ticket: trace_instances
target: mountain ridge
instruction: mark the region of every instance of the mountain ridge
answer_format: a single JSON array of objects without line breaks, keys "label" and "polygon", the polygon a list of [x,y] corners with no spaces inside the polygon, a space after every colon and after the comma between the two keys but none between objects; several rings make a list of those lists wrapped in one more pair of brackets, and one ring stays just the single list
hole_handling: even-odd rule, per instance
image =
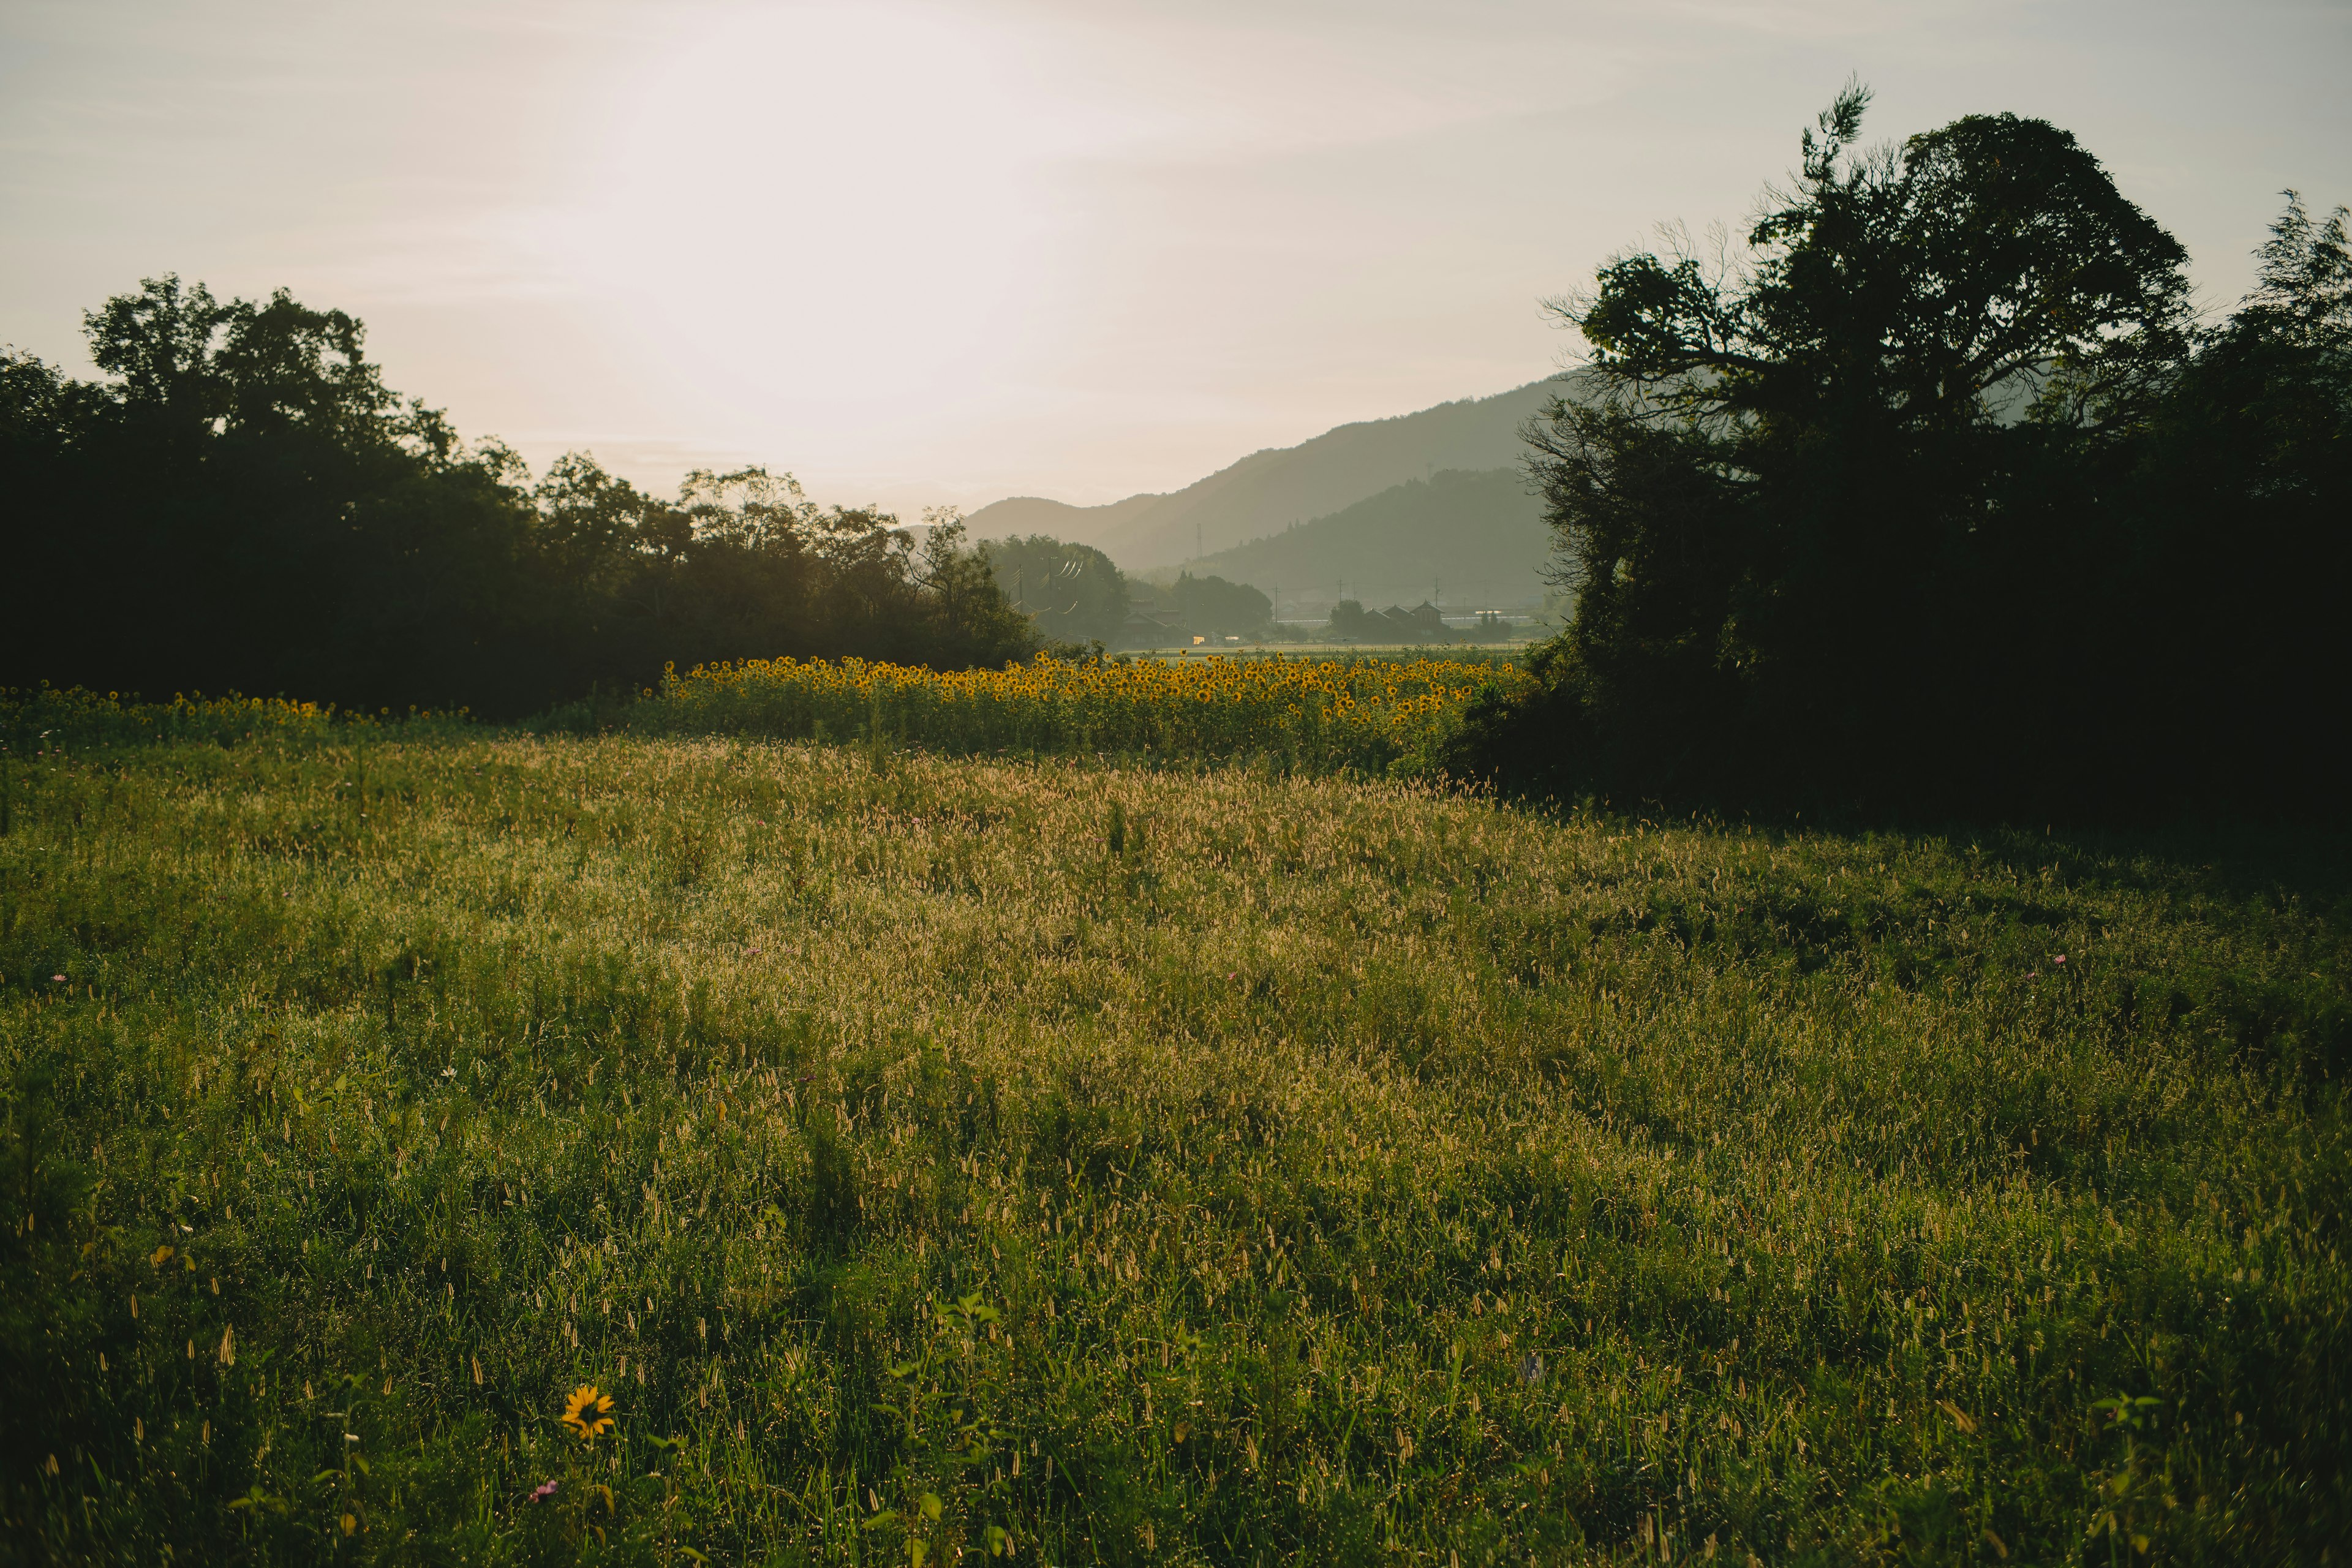
[{"label": "mountain ridge", "polygon": [[971,513],[967,521],[975,538],[1040,533],[1097,547],[1130,573],[1173,566],[1249,543],[1296,524],[1326,518],[1413,479],[1427,480],[1438,470],[1488,471],[1516,466],[1523,453],[1519,426],[1563,387],[1555,375],[1482,398],[1459,399],[1402,415],[1341,425],[1293,447],[1262,448],[1177,491],[1133,495],[1098,507],[1082,507],[1035,497],[1007,498]]},{"label": "mountain ridge", "polygon": [[1344,579],[1347,596],[1374,606],[1430,599],[1454,608],[1516,608],[1540,602],[1546,589],[1553,540],[1539,501],[1517,467],[1478,471],[1444,470],[1406,481],[1339,510],[1182,564],[1185,571],[1255,584],[1301,614],[1327,614]]}]

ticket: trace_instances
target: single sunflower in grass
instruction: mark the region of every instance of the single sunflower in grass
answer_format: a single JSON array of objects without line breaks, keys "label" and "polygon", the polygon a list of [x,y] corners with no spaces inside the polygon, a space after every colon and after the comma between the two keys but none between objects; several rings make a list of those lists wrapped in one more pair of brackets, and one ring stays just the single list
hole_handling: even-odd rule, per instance
[{"label": "single sunflower in grass", "polygon": [[610,1395],[602,1394],[594,1384],[577,1387],[567,1398],[562,1422],[585,1443],[613,1428],[614,1422],[609,1413],[614,1408],[614,1401]]}]

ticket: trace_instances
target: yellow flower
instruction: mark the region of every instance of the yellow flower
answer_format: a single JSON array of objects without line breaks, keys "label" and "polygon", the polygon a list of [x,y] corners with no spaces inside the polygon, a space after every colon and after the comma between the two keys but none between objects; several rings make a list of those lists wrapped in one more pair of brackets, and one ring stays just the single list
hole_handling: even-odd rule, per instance
[{"label": "yellow flower", "polygon": [[609,1414],[614,1407],[614,1400],[609,1395],[601,1394],[596,1386],[589,1384],[578,1387],[568,1396],[562,1421],[584,1441],[591,1440],[611,1429],[614,1423]]}]

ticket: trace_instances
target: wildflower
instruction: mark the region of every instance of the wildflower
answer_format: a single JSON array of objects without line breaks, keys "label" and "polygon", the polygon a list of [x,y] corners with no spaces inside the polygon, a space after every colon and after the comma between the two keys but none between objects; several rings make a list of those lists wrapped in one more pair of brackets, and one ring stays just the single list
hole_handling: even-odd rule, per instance
[{"label": "wildflower", "polygon": [[555,1495],[559,1484],[556,1479],[551,1479],[534,1489],[530,1496],[530,1500],[534,1502],[542,1501]]},{"label": "wildflower", "polygon": [[609,1413],[614,1408],[614,1402],[610,1395],[601,1394],[596,1385],[587,1384],[576,1388],[567,1398],[562,1422],[575,1432],[584,1443],[610,1430],[614,1424]]},{"label": "wildflower", "polygon": [[441,1072],[441,1076],[446,1079],[456,1077],[456,1070],[454,1066],[445,1066]]},{"label": "wildflower", "polygon": [[63,983],[67,980],[67,976],[61,973],[58,973],[51,976],[52,983]]}]

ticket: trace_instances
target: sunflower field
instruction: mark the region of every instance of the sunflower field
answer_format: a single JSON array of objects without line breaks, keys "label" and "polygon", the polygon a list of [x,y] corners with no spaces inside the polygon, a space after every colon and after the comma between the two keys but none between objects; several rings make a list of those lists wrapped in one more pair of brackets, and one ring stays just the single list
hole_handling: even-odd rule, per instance
[{"label": "sunflower field", "polygon": [[668,672],[653,695],[626,711],[625,728],[643,734],[850,741],[899,744],[946,754],[1106,755],[1140,759],[1267,757],[1307,771],[1381,773],[1426,755],[1430,743],[1476,694],[1522,679],[1508,662],[1430,658],[1297,660],[1209,658],[1075,662],[1043,657],[1023,667],[952,672],[859,660],[755,660]]},{"label": "sunflower field", "polygon": [[278,697],[176,695],[169,701],[150,701],[78,688],[43,686],[22,689],[0,688],[0,744],[21,757],[39,756],[61,748],[148,743],[160,742],[226,744],[250,740],[311,741],[399,730],[406,737],[463,732],[468,724],[465,712],[429,713],[415,709],[396,717],[387,710],[373,713]]}]

